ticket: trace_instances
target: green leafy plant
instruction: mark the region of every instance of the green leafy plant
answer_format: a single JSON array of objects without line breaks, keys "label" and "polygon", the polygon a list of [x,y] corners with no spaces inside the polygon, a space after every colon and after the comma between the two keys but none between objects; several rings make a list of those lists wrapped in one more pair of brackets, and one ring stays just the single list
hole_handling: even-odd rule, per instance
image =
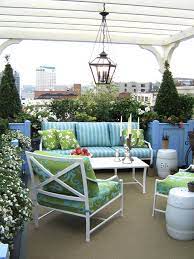
[{"label": "green leafy plant", "polygon": [[79,105],[76,99],[67,99],[63,100],[55,100],[51,103],[50,107],[51,111],[55,114],[60,121],[73,121],[75,120],[75,116],[76,112],[79,108]]},{"label": "green leafy plant", "polygon": [[5,119],[0,118],[0,135],[4,133],[5,133],[5,132],[8,128],[8,121],[9,120]]}]

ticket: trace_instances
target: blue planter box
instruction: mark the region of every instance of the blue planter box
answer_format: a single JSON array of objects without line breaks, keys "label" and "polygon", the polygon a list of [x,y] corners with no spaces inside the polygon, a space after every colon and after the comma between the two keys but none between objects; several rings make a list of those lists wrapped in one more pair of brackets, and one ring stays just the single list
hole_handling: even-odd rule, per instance
[{"label": "blue planter box", "polygon": [[[180,128],[178,124],[177,125],[173,125],[168,123],[160,123],[159,121],[155,120],[153,122],[149,123],[147,133],[147,139],[151,144],[154,151],[154,157],[156,158],[157,151],[162,148],[162,141],[164,136],[168,136],[169,142],[169,147],[167,148],[174,149],[177,151],[178,159],[178,164],[179,166],[183,166],[187,165],[185,159],[185,157],[189,147],[189,143],[188,132],[194,130],[194,120],[190,120],[182,125],[184,126]],[[192,160],[192,156],[190,151],[188,162],[188,164],[191,164]]]},{"label": "blue planter box", "polygon": [[[27,120],[23,123],[9,123],[9,128],[12,130],[16,130],[14,131],[18,130],[21,131],[24,135],[31,138],[31,122],[28,120]],[[28,171],[27,162],[25,161],[26,162],[23,165],[23,171],[27,172]],[[12,141],[12,144],[17,146],[18,144],[17,140],[16,142]],[[26,160],[25,157],[24,155],[23,158],[23,159]]]},{"label": "blue planter box", "polygon": [[27,120],[23,123],[9,123],[9,128],[12,130],[18,130],[22,132],[25,136],[31,137],[31,122],[28,120]]},{"label": "blue planter box", "polygon": [[0,259],[9,259],[9,254],[8,245],[6,244],[0,244]]}]

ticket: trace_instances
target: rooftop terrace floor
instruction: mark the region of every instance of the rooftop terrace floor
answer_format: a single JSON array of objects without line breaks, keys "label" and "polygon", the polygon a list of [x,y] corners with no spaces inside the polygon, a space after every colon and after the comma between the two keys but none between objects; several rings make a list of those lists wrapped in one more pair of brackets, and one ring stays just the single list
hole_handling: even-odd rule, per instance
[{"label": "rooftop terrace floor", "polygon": [[[28,234],[28,259],[117,259],[194,259],[194,241],[180,241],[172,239],[166,232],[165,221],[165,215],[157,213],[155,217],[151,217],[152,209],[153,194],[155,177],[147,176],[147,194],[142,194],[138,185],[124,185],[124,217],[119,217],[114,219],[94,233],[91,237],[91,242],[85,242],[85,224],[84,219],[56,212],[48,216],[40,221],[40,225],[38,230],[34,229],[33,225],[30,223]],[[105,173],[101,172],[97,174],[97,178],[107,178],[111,176],[110,172]],[[118,173],[124,180],[128,180],[130,175],[125,172]],[[165,201],[160,201],[160,205],[165,206]],[[102,213],[107,216],[108,209]],[[154,174],[150,170],[148,174]],[[110,207],[109,211],[112,210],[113,206]]]}]

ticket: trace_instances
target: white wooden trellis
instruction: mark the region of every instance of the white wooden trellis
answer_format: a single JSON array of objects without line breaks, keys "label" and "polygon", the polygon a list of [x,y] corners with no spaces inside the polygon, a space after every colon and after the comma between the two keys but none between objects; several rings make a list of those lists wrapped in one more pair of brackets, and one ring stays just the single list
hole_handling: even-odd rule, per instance
[{"label": "white wooden trellis", "polygon": [[[36,0],[0,0],[0,39],[8,39],[8,41],[0,46],[0,54],[5,48],[11,44],[18,43],[23,40],[38,40],[61,41],[88,42],[94,42],[95,40],[99,25],[101,21],[98,13],[102,10],[103,3],[106,2],[106,10],[111,13],[108,18],[108,25],[112,42],[116,44],[133,44],[138,45],[154,54],[158,63],[160,72],[163,72],[163,64],[165,60],[170,61],[173,52],[180,42],[194,37],[194,2],[190,0],[180,1],[182,0],[172,0],[166,1],[160,0],[156,1],[152,0],[109,0],[105,1],[101,0],[46,0],[42,1]],[[158,52],[155,46],[160,46],[162,49],[162,54]]]}]

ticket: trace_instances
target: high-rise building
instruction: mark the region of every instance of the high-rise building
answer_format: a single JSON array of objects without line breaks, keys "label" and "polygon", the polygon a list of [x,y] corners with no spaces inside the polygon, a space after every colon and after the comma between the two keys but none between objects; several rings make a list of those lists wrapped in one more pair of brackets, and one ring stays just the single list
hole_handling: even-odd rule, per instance
[{"label": "high-rise building", "polygon": [[51,90],[55,90],[56,82],[56,72],[55,67],[51,66],[40,66],[40,67],[36,69],[36,88],[38,91]]},{"label": "high-rise building", "polygon": [[18,72],[17,71],[13,71],[13,75],[15,80],[15,84],[19,94],[19,96],[21,96],[20,81],[20,76]]}]

